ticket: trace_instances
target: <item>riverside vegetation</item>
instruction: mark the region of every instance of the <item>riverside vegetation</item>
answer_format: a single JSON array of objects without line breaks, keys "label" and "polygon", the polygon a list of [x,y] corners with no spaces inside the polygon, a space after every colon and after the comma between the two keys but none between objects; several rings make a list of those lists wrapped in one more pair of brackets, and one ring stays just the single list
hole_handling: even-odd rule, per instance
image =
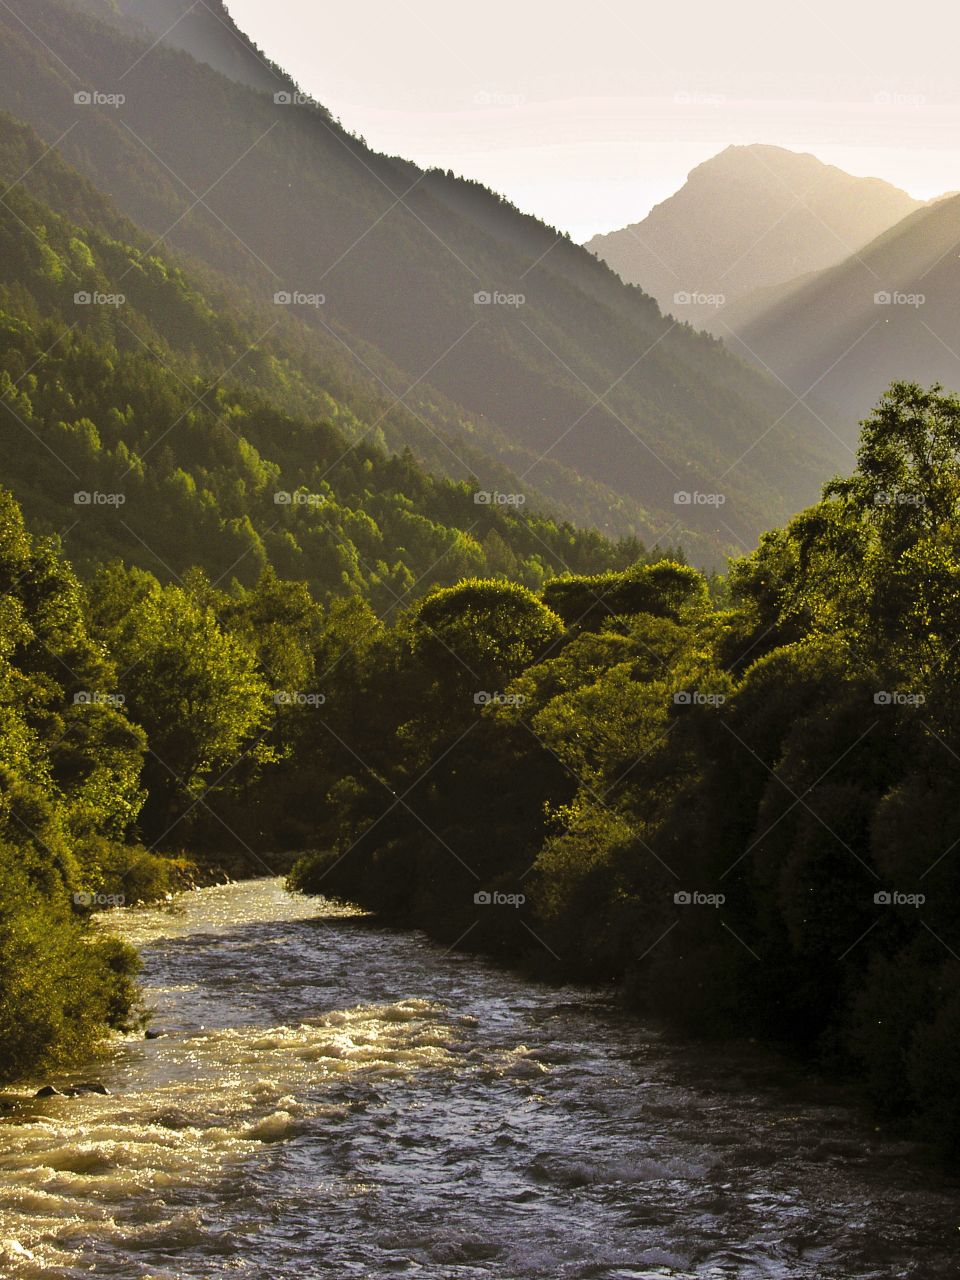
[{"label": "riverside vegetation", "polygon": [[[167,890],[171,855],[243,850],[253,863],[279,848],[315,848],[292,873],[294,888],[349,898],[390,918],[515,960],[535,956],[569,976],[620,983],[631,1001],[698,1033],[768,1036],[860,1079],[874,1105],[951,1148],[960,1136],[960,992],[954,918],[960,821],[953,801],[960,750],[956,645],[960,629],[960,400],[937,389],[896,383],[864,426],[857,470],[714,581],[672,555],[624,553],[597,538],[589,571],[548,577],[533,590],[512,565],[396,600],[385,620],[371,606],[372,580],[339,595],[260,566],[255,580],[221,585],[201,566],[161,578],[116,558],[74,572],[53,538],[32,536],[12,495],[0,498],[0,857],[0,1019],[6,1080],[84,1056],[110,1026],[127,1026],[136,1013],[132,953],[87,926],[91,906],[110,898],[147,899]],[[502,537],[519,565],[531,518],[515,511]]]},{"label": "riverside vegetation", "polygon": [[[769,440],[763,426],[786,415],[781,393],[584,254],[484,191],[441,174],[424,175],[417,198],[491,283],[531,280],[524,341],[508,315],[478,315],[420,215],[393,226],[381,204],[410,185],[403,166],[377,159],[390,191],[358,160],[370,154],[317,111],[282,111],[177,53],[144,62],[133,122],[190,174],[184,148],[202,142],[204,167],[247,146],[248,108],[273,138],[261,162],[290,184],[267,218],[284,281],[311,280],[302,253],[340,255],[374,219],[387,240],[331,281],[331,309],[275,306],[276,277],[256,271],[224,231],[190,216],[126,128],[88,111],[82,133],[52,49],[66,37],[87,53],[95,82],[107,84],[133,60],[128,41],[51,0],[30,11],[44,51],[26,47],[14,13],[0,16],[3,101],[61,140],[85,179],[27,123],[0,113],[0,869],[0,1077],[6,1083],[83,1061],[112,1029],[137,1025],[136,955],[89,921],[98,906],[163,898],[196,863],[238,859],[262,871],[276,851],[312,849],[292,874],[295,888],[343,896],[444,939],[620,986],[632,1001],[699,1033],[770,1036],[862,1080],[876,1106],[951,1144],[960,1130],[955,1043],[960,1017],[953,919],[957,677],[960,406],[940,390],[897,384],[865,427],[858,470],[720,577],[698,573],[675,548],[646,548],[637,535],[676,520],[672,481],[652,480],[646,449],[627,455],[619,415],[638,423],[692,486],[747,458],[725,514],[753,544],[762,513],[795,510],[836,463],[796,424]],[[618,378],[614,426],[587,419],[591,396],[542,352],[540,323],[565,364],[587,349],[596,385]],[[684,546],[711,564],[731,545],[706,511],[704,528],[682,525]],[[257,167],[231,196],[231,218],[274,187]],[[414,377],[470,326],[441,387]],[[539,465],[561,422],[582,423],[561,462]],[[175,219],[185,233],[173,248],[146,228]],[[195,133],[194,119],[226,121],[229,139]],[[381,289],[399,263],[409,288]]]},{"label": "riverside vegetation", "polygon": [[518,484],[496,463],[463,480],[431,473],[406,447],[391,449],[378,421],[416,433],[417,410],[394,404],[327,354],[317,368],[305,339],[268,340],[268,326],[221,283],[188,275],[53,154],[46,154],[26,127],[5,117],[0,122],[0,170],[30,175],[33,194],[13,179],[0,208],[0,503],[0,866],[0,1078],[7,1081],[84,1057],[110,1027],[130,1026],[137,1018],[133,954],[84,926],[92,906],[154,899],[179,881],[181,851],[229,850],[250,862],[253,848],[308,847],[314,830],[317,783],[307,762],[293,806],[275,831],[265,798],[303,743],[304,707],[316,708],[325,671],[339,659],[343,684],[382,623],[429,591],[474,575],[494,575],[537,589],[567,567],[594,572],[621,570],[645,553],[631,535],[616,542],[513,501]]}]

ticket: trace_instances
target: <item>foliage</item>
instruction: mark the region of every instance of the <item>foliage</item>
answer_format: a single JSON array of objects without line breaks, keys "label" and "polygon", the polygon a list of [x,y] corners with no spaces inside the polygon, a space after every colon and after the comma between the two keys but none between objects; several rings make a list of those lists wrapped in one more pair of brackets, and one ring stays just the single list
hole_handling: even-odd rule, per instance
[{"label": "foliage", "polygon": [[137,966],[135,953],[113,938],[91,939],[82,923],[73,916],[64,898],[47,896],[31,882],[12,847],[0,845],[0,1044],[0,1082],[29,1077],[42,1069],[75,1063],[93,1051],[107,1027],[126,1027],[136,1004],[132,978]]},{"label": "foliage", "polygon": [[[349,784],[332,787],[321,831],[329,851],[303,858],[291,880],[298,888],[347,896],[449,939],[542,961],[552,955],[567,974],[621,981],[633,1000],[696,1033],[771,1036],[853,1075],[879,1110],[912,1118],[922,1132],[953,1150],[960,1132],[955,1036],[960,1024],[956,924],[960,694],[955,653],[960,627],[955,598],[960,565],[960,401],[940,389],[895,383],[866,424],[856,473],[827,485],[822,499],[732,567],[729,592],[710,591],[695,571],[673,564],[553,580],[542,599],[566,625],[541,651],[522,643],[524,613],[476,607],[493,590],[476,583],[431,597],[367,657],[390,680],[392,703],[371,704],[376,729],[348,738],[357,747]],[[446,649],[498,674],[505,696],[480,710],[467,705]],[[424,620],[442,627],[442,645],[417,637]],[[506,893],[506,906],[474,897]]]},{"label": "foliage", "polygon": [[[0,1020],[9,1037],[2,1072],[76,1058],[135,1007],[127,953],[87,938],[87,905],[108,890],[137,900],[165,893],[174,869],[157,856],[186,846],[200,856],[230,851],[268,868],[271,850],[308,847],[290,882],[306,892],[339,894],[446,938],[586,978],[617,981],[641,1005],[697,1033],[768,1035],[856,1075],[874,1103],[948,1145],[960,1131],[954,1046],[958,1015],[955,921],[960,689],[956,673],[960,401],[940,390],[895,383],[865,426],[857,472],[826,487],[822,501],[769,535],[718,584],[671,556],[527,583],[519,557],[508,576],[477,577],[480,561],[467,549],[456,586],[438,583],[380,616],[349,572],[337,588],[284,579],[264,558],[254,579],[223,586],[200,566],[165,582],[140,566],[109,560],[83,586],[53,539],[32,537],[13,498],[0,493]],[[412,547],[423,520],[405,498],[403,538]],[[412,485],[420,484],[413,462],[394,459]]]},{"label": "foliage", "polygon": [[[479,492],[519,486],[505,467],[485,464],[464,448],[457,481],[427,471],[418,456],[438,465],[436,433],[419,427],[417,458],[409,447],[390,455],[380,424],[392,408],[381,396],[359,392],[337,362],[317,364],[315,336],[266,339],[277,326],[231,296],[224,307],[212,282],[186,273],[61,164],[51,160],[42,193],[70,212],[62,215],[18,185],[0,209],[0,429],[5,481],[36,529],[62,531],[74,565],[85,575],[116,556],[172,582],[199,565],[217,582],[253,584],[268,565],[282,578],[302,581],[323,602],[351,594],[368,599],[381,614],[400,609],[430,589],[477,575],[516,580],[536,589],[558,572],[621,569],[644,551],[632,536],[617,543],[531,509],[475,501]],[[0,166],[30,168],[30,136],[0,119]],[[84,297],[123,298],[116,305],[76,304]],[[442,448],[444,465],[457,456]],[[475,461],[478,476],[463,477]]]},{"label": "foliage", "polygon": [[0,940],[0,1079],[29,1074],[45,1065],[72,1061],[88,1052],[109,1026],[121,1025],[132,1015],[134,955],[115,942],[90,938],[82,907],[99,888],[100,874],[92,850],[106,838],[126,834],[143,800],[139,779],[144,750],[144,733],[125,718],[116,701],[116,668],[90,634],[80,584],[52,542],[32,540],[10,495],[0,492]]}]

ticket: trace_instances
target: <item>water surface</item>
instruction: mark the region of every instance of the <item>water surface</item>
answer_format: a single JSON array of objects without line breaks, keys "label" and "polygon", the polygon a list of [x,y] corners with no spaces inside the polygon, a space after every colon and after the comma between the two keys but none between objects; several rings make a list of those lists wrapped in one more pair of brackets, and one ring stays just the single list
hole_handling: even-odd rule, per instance
[{"label": "water surface", "polygon": [[112,1095],[31,1102],[0,1125],[0,1274],[12,1277],[114,1277],[171,1280],[410,1276],[426,1280],[655,1280],[894,1280],[954,1280],[960,1273],[960,1204],[956,1184],[926,1169],[917,1148],[885,1138],[855,1112],[763,1051],[711,1049],[674,1042],[618,1011],[609,999],[581,988],[536,986],[475,957],[447,952],[419,935],[383,930],[347,908],[285,894],[278,880],[259,880],[185,894],[178,910],[113,912],[120,932],[143,949],[147,997],[167,1038],[123,1040],[93,1070]]}]

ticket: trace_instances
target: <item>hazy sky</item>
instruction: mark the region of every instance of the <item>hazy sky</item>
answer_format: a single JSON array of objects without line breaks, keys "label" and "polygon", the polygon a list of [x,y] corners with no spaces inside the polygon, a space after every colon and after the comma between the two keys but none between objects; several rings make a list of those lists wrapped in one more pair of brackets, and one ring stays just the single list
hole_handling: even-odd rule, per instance
[{"label": "hazy sky", "polygon": [[226,0],[238,24],[317,99],[375,148],[474,177],[578,239],[634,221],[681,185],[690,168],[731,143],[767,142],[813,153],[856,174],[882,176],[922,198],[960,187],[960,74],[957,70],[960,6],[950,0],[890,4],[819,0],[787,5],[771,0],[595,1],[491,0],[469,5],[460,0]]}]

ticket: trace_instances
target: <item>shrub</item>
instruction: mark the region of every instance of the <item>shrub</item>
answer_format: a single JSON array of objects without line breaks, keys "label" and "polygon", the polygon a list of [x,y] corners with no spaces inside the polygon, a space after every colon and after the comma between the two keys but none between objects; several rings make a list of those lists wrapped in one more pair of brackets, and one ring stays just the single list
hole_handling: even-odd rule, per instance
[{"label": "shrub", "polygon": [[86,926],[73,915],[66,900],[45,897],[27,878],[8,847],[0,850],[0,1083],[26,1078],[42,1070],[70,1065],[84,1059],[101,1043],[109,1027],[124,1028],[136,1021],[134,976],[137,966],[136,953],[118,939],[93,937]]}]

